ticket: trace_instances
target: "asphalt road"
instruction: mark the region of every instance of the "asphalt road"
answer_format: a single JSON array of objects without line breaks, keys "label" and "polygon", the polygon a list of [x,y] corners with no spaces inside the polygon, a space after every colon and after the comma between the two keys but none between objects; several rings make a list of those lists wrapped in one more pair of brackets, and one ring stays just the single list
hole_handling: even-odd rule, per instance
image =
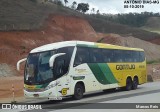
[{"label": "asphalt road", "polygon": [[[106,108],[109,112],[121,111],[120,112],[145,112],[159,112],[160,106],[160,82],[155,82],[151,83],[147,83],[139,86],[137,90],[126,91],[120,90],[104,92],[98,91],[94,93],[85,95],[83,99],[81,100],[76,100],[76,101],[70,98],[67,98],[61,101],[44,101],[40,100],[34,101],[27,101],[23,103],[28,103],[33,104],[31,103],[38,104],[42,104],[42,108],[47,110],[38,110],[38,112],[48,112],[57,111],[57,112],[62,111],[68,112],[73,111],[79,112],[84,111],[84,112],[93,111],[91,112],[96,111],[96,112],[99,110],[104,111],[106,112]],[[31,111],[29,110],[11,110],[12,112],[23,111]],[[151,105],[152,107],[152,108],[150,107]],[[3,111],[4,110],[0,111],[3,112]],[[155,110],[150,110],[153,109]]]}]

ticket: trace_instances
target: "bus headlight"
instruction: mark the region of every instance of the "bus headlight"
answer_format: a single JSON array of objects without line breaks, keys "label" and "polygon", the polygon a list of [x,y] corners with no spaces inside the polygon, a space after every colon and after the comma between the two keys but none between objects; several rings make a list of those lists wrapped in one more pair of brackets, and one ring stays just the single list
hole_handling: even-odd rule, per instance
[{"label": "bus headlight", "polygon": [[56,86],[55,84],[50,84],[52,85],[48,85],[45,89],[46,90],[50,89]]},{"label": "bus headlight", "polygon": [[58,83],[54,83],[49,85],[44,89],[46,90],[50,89],[56,86]]}]

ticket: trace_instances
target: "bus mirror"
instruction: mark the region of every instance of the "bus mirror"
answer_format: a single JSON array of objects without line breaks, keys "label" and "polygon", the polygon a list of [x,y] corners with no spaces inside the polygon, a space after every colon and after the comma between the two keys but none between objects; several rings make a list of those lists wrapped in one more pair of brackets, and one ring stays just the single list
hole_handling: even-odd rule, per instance
[{"label": "bus mirror", "polygon": [[17,70],[20,71],[20,64],[28,59],[26,58],[22,59],[17,62]]},{"label": "bus mirror", "polygon": [[49,66],[52,68],[54,64],[55,60],[57,57],[65,55],[67,53],[59,53],[54,55],[50,58],[49,62]]}]

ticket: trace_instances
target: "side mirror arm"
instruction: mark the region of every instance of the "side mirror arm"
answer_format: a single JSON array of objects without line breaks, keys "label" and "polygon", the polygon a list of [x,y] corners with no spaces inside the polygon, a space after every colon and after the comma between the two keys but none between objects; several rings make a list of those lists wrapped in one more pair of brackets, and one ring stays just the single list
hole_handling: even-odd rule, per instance
[{"label": "side mirror arm", "polygon": [[59,53],[54,55],[50,58],[49,62],[49,66],[52,68],[54,64],[56,58],[60,56],[67,54],[65,53]]},{"label": "side mirror arm", "polygon": [[20,64],[28,59],[26,58],[22,59],[17,62],[17,70],[20,71]]}]

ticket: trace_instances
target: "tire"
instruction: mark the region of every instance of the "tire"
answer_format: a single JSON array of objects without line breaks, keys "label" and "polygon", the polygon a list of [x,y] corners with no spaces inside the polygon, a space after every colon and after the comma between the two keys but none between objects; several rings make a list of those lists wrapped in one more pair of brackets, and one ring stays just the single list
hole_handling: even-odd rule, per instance
[{"label": "tire", "polygon": [[75,100],[79,100],[83,98],[84,88],[82,84],[76,84],[74,91],[74,96],[73,96]]},{"label": "tire", "polygon": [[132,88],[132,82],[131,78],[127,78],[126,83],[126,88],[125,86],[126,91],[130,91]]},{"label": "tire", "polygon": [[132,89],[134,90],[138,88],[138,78],[134,78],[132,85]]}]

